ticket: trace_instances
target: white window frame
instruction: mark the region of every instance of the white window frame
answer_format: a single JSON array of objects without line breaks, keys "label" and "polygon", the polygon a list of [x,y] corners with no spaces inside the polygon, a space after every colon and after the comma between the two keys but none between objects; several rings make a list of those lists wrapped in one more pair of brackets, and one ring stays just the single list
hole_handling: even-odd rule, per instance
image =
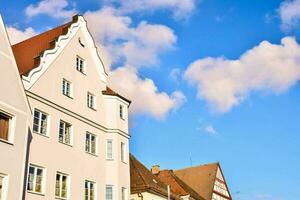
[{"label": "white window frame", "polygon": [[[112,185],[105,185],[105,192],[104,196],[105,194],[104,199],[107,200],[114,200],[114,186]],[[111,199],[107,199],[107,189],[110,188],[111,188],[112,194],[112,198]]]},{"label": "white window frame", "polygon": [[123,187],[121,189],[121,200],[128,200],[128,192],[127,188]]},{"label": "white window frame", "polygon": [[[106,159],[109,160],[114,160],[114,143],[112,139],[107,139],[106,144]],[[109,155],[109,150],[108,152],[109,148],[108,150],[109,144],[110,142],[111,144],[111,158]]]},{"label": "white window frame", "polygon": [[92,109],[95,110],[96,110],[96,97],[93,93],[89,92],[87,92],[87,107]]},{"label": "white window frame", "polygon": [[[55,175],[55,197],[59,199],[69,199],[70,195],[70,176],[68,174],[60,172],[57,171]],[[62,182],[63,176],[67,177],[66,178],[66,197],[62,197],[62,184],[63,186]],[[59,186],[59,196],[57,196],[56,192],[57,180],[57,178],[56,180],[58,174],[60,175],[59,184],[60,188]]]},{"label": "white window frame", "polygon": [[[34,164],[30,164],[28,168],[27,182],[26,187],[27,192],[39,194],[44,194],[45,192],[45,184],[46,174],[46,170],[45,168]],[[36,191],[37,175],[37,170],[41,170],[42,172],[41,190],[40,192],[38,191]],[[32,189],[31,191],[28,187],[29,183],[30,171],[31,166],[34,170],[33,178],[32,185],[33,183]]]},{"label": "white window frame", "polygon": [[0,177],[2,178],[2,186],[0,196],[0,200],[7,200],[8,183],[8,175],[4,174],[5,173],[0,173]]},{"label": "white window frame", "polygon": [[[67,145],[72,146],[73,142],[73,126],[72,124],[67,122],[63,120],[60,120],[59,122],[59,126],[58,141],[63,144]],[[70,128],[69,133],[70,134],[69,139],[69,143],[66,142],[66,125],[69,125]],[[63,123],[64,124],[63,129],[63,134],[62,141],[60,141],[60,135],[61,127],[61,123]]]},{"label": "white window frame", "polygon": [[[76,58],[76,70],[85,75],[86,75],[86,61],[81,57],[77,55]],[[82,61],[82,67],[81,69],[79,65],[78,64],[78,60],[79,62]]]},{"label": "white window frame", "polygon": [[[98,139],[97,135],[96,135],[92,133],[87,131],[86,133],[85,142],[85,149],[86,153],[92,154],[93,155],[97,155],[98,153],[97,148],[98,150],[97,146],[98,148]],[[94,151],[96,152],[92,152],[92,136],[96,137],[95,138],[95,149]],[[87,139],[87,135],[89,135],[89,148],[87,148],[88,144],[86,143],[88,143]]]},{"label": "white window frame", "polygon": [[[49,127],[49,114],[46,113],[40,110],[35,108],[34,110],[33,117],[33,124],[32,128],[33,132],[43,136],[48,136],[49,130],[48,131]],[[46,117],[46,122],[45,133],[42,133],[41,129],[42,127],[42,115],[45,115]],[[35,118],[35,112],[38,112],[39,113],[38,124],[34,124],[36,123],[34,122]],[[38,131],[34,130],[35,125],[38,127]]]},{"label": "white window frame", "polygon": [[121,150],[121,160],[123,163],[127,163],[127,145],[123,142],[121,142],[121,148],[120,146]]},{"label": "white window frame", "polygon": [[[69,97],[69,98],[73,98],[73,86],[72,82],[67,80],[68,79],[63,78],[61,88],[62,90],[61,91],[63,95]],[[69,88],[67,87],[69,84]]]},{"label": "white window frame", "polygon": [[8,119],[9,117],[9,121],[8,124],[9,122],[8,136],[7,140],[0,138],[0,143],[1,141],[6,143],[13,144],[14,139],[15,127],[16,121],[16,117],[12,114],[0,109],[0,114],[1,114],[7,117]]},{"label": "white window frame", "polygon": [[[85,188],[84,195],[84,199],[86,199],[87,196],[87,199],[87,200],[91,200],[91,199],[95,200],[97,197],[97,190],[96,192],[97,187],[96,183],[94,181],[86,180],[85,181]],[[90,195],[91,187],[90,189],[91,184],[93,184],[93,188],[94,192],[93,190],[94,197],[92,199]],[[88,195],[86,196],[86,190],[88,191]],[[86,184],[88,184],[88,188],[86,188]]]}]

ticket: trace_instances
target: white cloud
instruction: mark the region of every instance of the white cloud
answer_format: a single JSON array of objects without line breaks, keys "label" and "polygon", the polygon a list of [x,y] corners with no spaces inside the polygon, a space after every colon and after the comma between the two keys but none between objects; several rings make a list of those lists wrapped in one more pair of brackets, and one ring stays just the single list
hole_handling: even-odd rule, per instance
[{"label": "white cloud", "polygon": [[134,68],[128,67],[121,67],[113,71],[112,71],[109,77],[109,85],[120,93],[133,100],[130,110],[131,114],[147,114],[153,116],[158,119],[161,119],[165,117],[167,113],[181,106],[186,100],[184,95],[179,91],[173,92],[170,96],[164,92],[159,92],[154,82],[150,79],[143,79],[139,78],[137,72]]},{"label": "white cloud", "polygon": [[197,86],[198,91],[197,95],[198,97],[207,101],[213,110],[219,112],[226,112],[230,110],[235,106],[239,105],[243,101],[254,91],[258,91],[263,92],[279,94],[285,91],[295,84],[300,78],[300,46],[293,37],[286,37],[281,40],[281,44],[272,44],[267,41],[263,41],[257,46],[247,51],[237,60],[230,60],[222,57],[214,58],[208,58],[200,59],[191,64],[185,72],[184,76],[187,81]]},{"label": "white cloud", "polygon": [[169,75],[170,79],[176,82],[178,82],[181,76],[181,72],[182,73],[180,68],[173,68],[170,73]]},{"label": "white cloud", "polygon": [[294,28],[298,27],[300,20],[300,0],[287,0],[283,2],[282,2],[278,10],[279,15],[282,22],[281,28],[285,31],[288,31]]},{"label": "white cloud", "polygon": [[130,107],[130,113],[134,115],[139,114],[147,114],[159,119],[165,117],[170,111],[175,110],[185,101],[185,96],[177,90],[170,95],[164,92],[160,92],[155,84],[151,79],[139,77],[138,69],[144,67],[155,66],[159,64],[159,56],[166,51],[174,48],[177,39],[172,29],[166,26],[157,24],[150,24],[143,21],[134,26],[130,17],[122,15],[114,8],[110,7],[105,7],[100,10],[94,11],[87,11],[84,15],[88,23],[89,28],[97,43],[100,55],[102,57],[104,52],[104,61],[107,66],[114,66],[107,69],[110,73],[109,80],[109,84],[112,88],[133,101]]},{"label": "white cloud", "polygon": [[140,22],[137,26],[133,26],[131,18],[127,16],[120,15],[114,8],[107,7],[100,10],[91,12],[91,11],[86,12],[84,15],[88,22],[89,28],[99,44],[106,47],[107,52],[111,55],[111,58],[107,64],[129,65],[137,68],[140,67],[155,65],[159,64],[159,55],[167,50],[172,49],[177,39],[172,29],[169,28],[163,25],[154,24],[150,24],[144,21]]},{"label": "white cloud", "polygon": [[[75,6],[68,4],[70,3],[66,0],[42,0],[36,5],[30,4],[25,10],[25,12],[28,17],[33,17],[42,14],[44,14],[56,19],[67,20],[69,20],[72,16],[76,14],[76,11],[73,7]],[[73,8],[68,8],[71,7]]]},{"label": "white cloud", "polygon": [[37,34],[34,29],[30,27],[25,29],[24,31],[18,29],[12,26],[8,26],[7,29],[8,34],[10,39],[11,44],[15,44],[31,37]]},{"label": "white cloud", "polygon": [[213,135],[217,134],[217,132],[213,126],[214,125],[210,124],[204,127],[204,131],[209,134]]},{"label": "white cloud", "polygon": [[[121,13],[127,13],[138,12],[140,13],[158,10],[169,10],[173,13],[173,17],[180,20],[183,19],[187,19],[193,12],[196,6],[196,1],[194,0],[115,0],[115,2],[117,2],[121,5],[119,9]],[[108,1],[106,2],[110,2],[112,1]]]}]

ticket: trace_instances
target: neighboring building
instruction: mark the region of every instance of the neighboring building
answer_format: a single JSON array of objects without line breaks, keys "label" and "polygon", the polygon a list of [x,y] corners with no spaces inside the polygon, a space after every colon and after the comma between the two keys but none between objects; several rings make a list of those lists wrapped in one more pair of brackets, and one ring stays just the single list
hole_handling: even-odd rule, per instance
[{"label": "neighboring building", "polygon": [[23,193],[24,177],[26,158],[26,153],[29,128],[28,116],[31,115],[24,90],[15,61],[11,47],[1,15],[0,16],[0,89],[1,93],[0,98],[0,200],[21,200]]},{"label": "neighboring building", "polygon": [[[128,109],[130,101],[111,90],[107,84],[107,75],[101,59],[98,55],[94,40],[88,30],[85,19],[81,16],[75,16],[72,21],[63,25],[38,35],[12,46],[13,50],[26,92],[27,97],[33,113],[32,117],[32,140],[30,144],[27,177],[26,194],[25,198],[29,200],[52,199],[79,199],[92,200],[96,199],[117,200],[127,200],[130,192],[128,133]],[[12,97],[13,93],[10,93],[9,101],[17,99]],[[9,162],[11,168],[19,166]]]},{"label": "neighboring building", "polygon": [[130,155],[130,166],[131,188],[131,193],[130,200],[166,200],[168,199],[168,195],[170,195],[170,200],[178,200],[181,198],[180,197],[176,195],[171,193],[169,189],[168,191],[168,186],[161,182],[159,178],[155,175],[150,172],[142,163],[137,160],[134,156]]},{"label": "neighboring building", "polygon": [[223,174],[219,163],[214,163],[205,165],[198,166],[177,170],[174,171],[175,175],[187,184],[200,195],[206,200],[232,200],[226,181]]},{"label": "neighboring building", "polygon": [[158,177],[165,185],[169,185],[172,193],[176,194],[180,196],[182,200],[205,200],[201,196],[183,181],[174,174],[173,170],[160,170],[158,165],[152,167],[152,173]]}]

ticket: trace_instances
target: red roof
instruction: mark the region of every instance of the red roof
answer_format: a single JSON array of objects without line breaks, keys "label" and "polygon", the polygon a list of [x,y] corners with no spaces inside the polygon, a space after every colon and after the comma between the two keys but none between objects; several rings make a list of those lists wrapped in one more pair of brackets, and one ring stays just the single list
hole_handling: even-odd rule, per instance
[{"label": "red roof", "polygon": [[130,104],[131,102],[131,101],[117,93],[110,88],[108,87],[106,87],[106,90],[102,91],[102,94],[107,95],[116,96],[122,99]]},{"label": "red roof", "polygon": [[31,70],[39,65],[40,59],[40,57],[44,51],[50,49],[54,48],[55,42],[57,38],[61,35],[66,34],[70,25],[76,21],[77,21],[79,15],[75,15],[77,16],[74,16],[72,21],[40,34],[28,39],[16,44],[12,46],[12,48],[20,74],[22,75],[26,74]]}]

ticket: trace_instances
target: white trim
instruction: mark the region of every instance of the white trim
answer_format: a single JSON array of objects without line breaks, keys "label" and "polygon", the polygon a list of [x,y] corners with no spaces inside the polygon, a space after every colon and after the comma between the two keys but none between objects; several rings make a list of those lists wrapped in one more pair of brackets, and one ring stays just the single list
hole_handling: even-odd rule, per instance
[{"label": "white trim", "polygon": [[8,192],[9,178],[7,174],[1,173],[0,172],[0,177],[4,178],[1,180],[3,181],[2,184],[2,191],[1,196],[2,194],[1,200],[7,200]]},{"label": "white trim", "polygon": [[93,51],[91,51],[92,55],[93,58],[96,63],[95,65],[97,68],[100,76],[100,80],[104,82],[105,84],[107,81],[107,75],[105,71],[104,67],[98,55],[96,47],[92,37],[87,28],[87,25],[85,20],[82,16],[78,16],[78,21],[72,24],[68,29],[68,31],[66,35],[60,35],[58,38],[54,48],[46,50],[40,58],[40,64],[29,72],[28,75],[23,75],[22,78],[25,89],[28,90],[32,87],[35,82],[40,78],[53,62],[57,57],[64,49],[82,26],[82,32],[84,33],[85,37],[89,38],[87,42],[88,43],[88,47],[93,49]]}]

